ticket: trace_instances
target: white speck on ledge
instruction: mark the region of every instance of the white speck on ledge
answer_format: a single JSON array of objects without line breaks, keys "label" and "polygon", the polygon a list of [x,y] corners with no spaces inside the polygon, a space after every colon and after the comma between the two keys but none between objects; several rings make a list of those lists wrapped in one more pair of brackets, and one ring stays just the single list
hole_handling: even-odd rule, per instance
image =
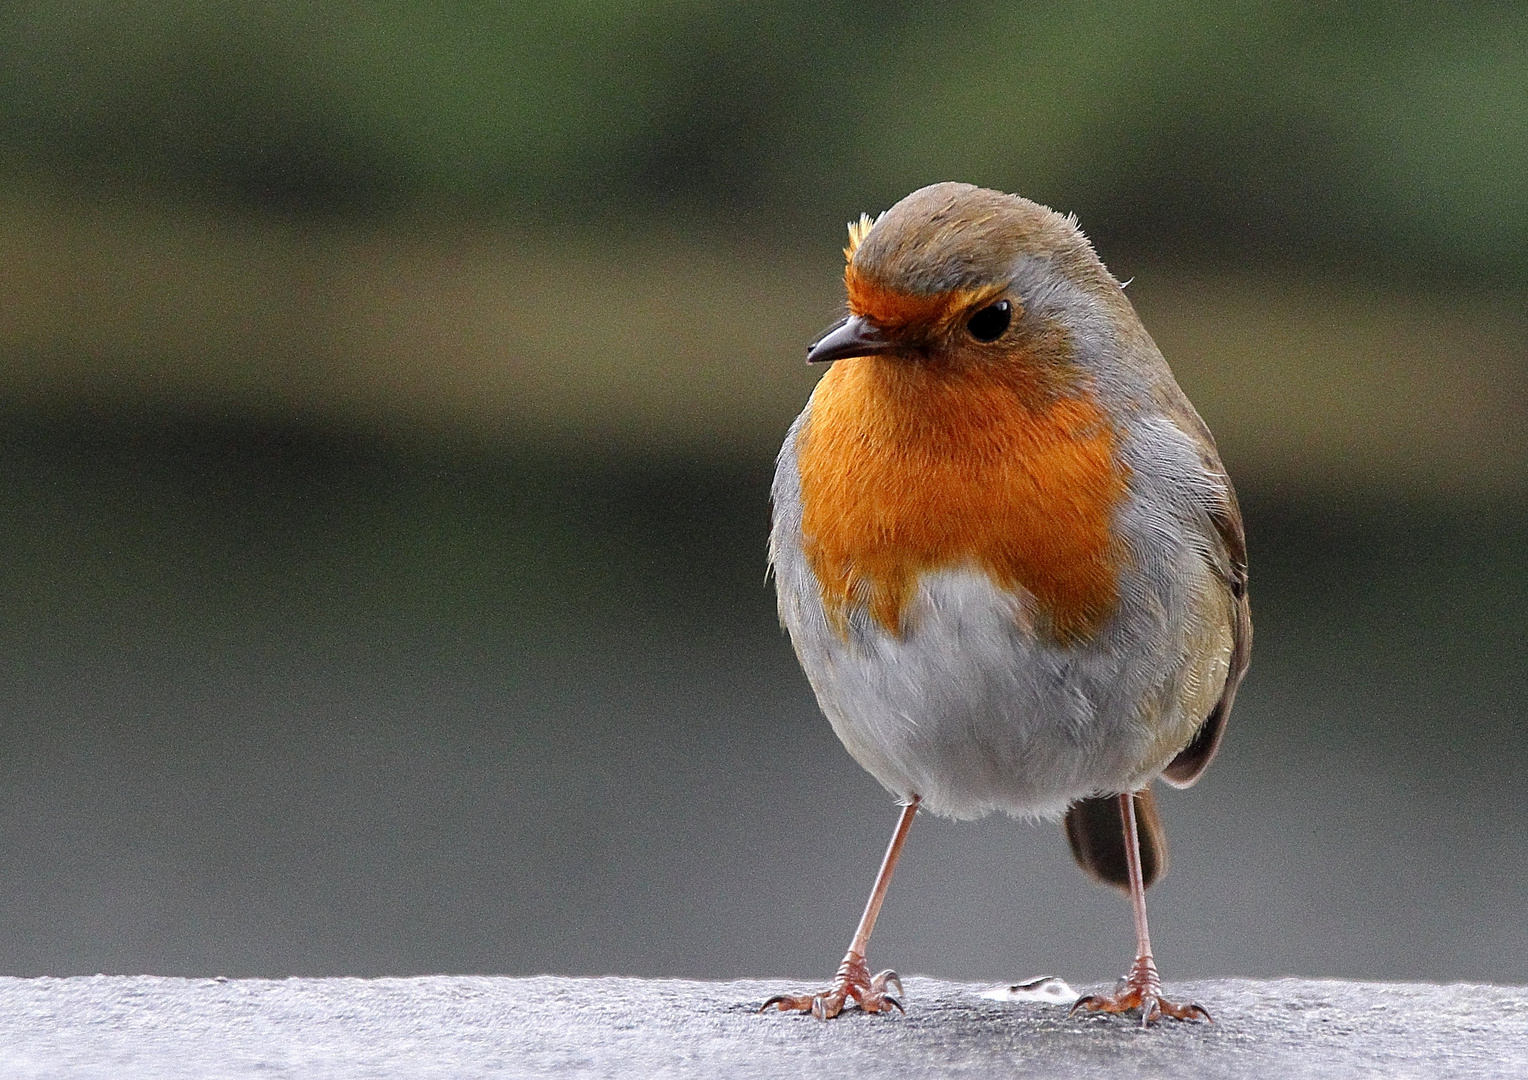
[{"label": "white speck on ledge", "polygon": [[1020,1001],[1070,1006],[1081,996],[1068,983],[1057,977],[1046,975],[1015,984],[995,987],[981,991],[979,996],[990,1000],[1015,1002]]}]

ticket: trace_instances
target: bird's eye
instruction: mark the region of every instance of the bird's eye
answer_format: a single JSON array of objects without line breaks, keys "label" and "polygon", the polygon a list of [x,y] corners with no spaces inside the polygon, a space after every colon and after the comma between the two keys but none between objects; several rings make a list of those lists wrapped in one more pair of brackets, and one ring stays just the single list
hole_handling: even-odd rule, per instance
[{"label": "bird's eye", "polygon": [[1012,308],[1009,301],[1002,300],[978,310],[970,319],[967,325],[968,330],[973,337],[982,342],[994,341],[1003,335],[1009,327],[1012,317]]}]

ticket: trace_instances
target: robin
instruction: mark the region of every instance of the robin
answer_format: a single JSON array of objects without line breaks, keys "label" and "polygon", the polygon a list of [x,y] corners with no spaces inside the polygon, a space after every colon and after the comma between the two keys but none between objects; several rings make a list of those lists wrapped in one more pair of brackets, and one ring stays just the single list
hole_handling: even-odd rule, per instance
[{"label": "robin", "polygon": [[1136,959],[1114,994],[1081,997],[1072,1010],[1140,1013],[1141,1019],[1210,1017],[1201,1006],[1166,1001],[1149,940],[1144,892],[1167,868],[1166,842],[1149,787],[1156,777],[1183,788],[1198,779],[1216,752],[1249,657],[1251,634],[1244,536],[1237,500],[1210,433],[1180,388],[1130,303],[1073,219],[1016,195],[945,182],[915,191],[878,218],[850,224],[846,276],[848,315],[808,348],[808,363],[832,363],[785,439],[774,481],[770,553],[781,618],[820,704],[843,745],[903,806],[851,946],[831,986],[822,993],[774,996],[762,1006],[832,1018],[851,1005],[872,1013],[902,1008],[896,973],[868,974],[866,945],[916,811],[970,820],[998,810],[1019,817],[1062,817],[1072,852],[1084,870],[1130,894],[1137,938]]}]

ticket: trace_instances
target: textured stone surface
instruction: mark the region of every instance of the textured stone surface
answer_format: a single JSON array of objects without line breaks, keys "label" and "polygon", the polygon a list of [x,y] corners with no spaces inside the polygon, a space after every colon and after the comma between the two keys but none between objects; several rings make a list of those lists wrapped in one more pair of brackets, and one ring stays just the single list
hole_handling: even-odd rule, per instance
[{"label": "textured stone surface", "polygon": [[1169,993],[1204,1003],[1216,1016],[1215,1024],[1168,1023],[1144,1031],[1126,1018],[1067,1018],[1065,1006],[983,1000],[978,986],[909,977],[907,1016],[846,1015],[834,1023],[753,1011],[781,983],[471,977],[380,979],[198,980],[99,976],[0,980],[0,1077],[23,1077],[505,1077],[528,1076],[795,1077],[885,1075],[903,1078],[958,1076],[1093,1077],[1520,1077],[1528,1075],[1528,989],[1487,986],[1224,980],[1169,986]]}]

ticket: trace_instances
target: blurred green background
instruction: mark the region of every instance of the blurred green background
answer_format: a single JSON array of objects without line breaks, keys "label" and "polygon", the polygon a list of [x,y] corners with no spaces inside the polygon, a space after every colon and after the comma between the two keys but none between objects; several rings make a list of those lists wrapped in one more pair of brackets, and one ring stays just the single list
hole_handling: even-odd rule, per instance
[{"label": "blurred green background", "polygon": [[[1520,798],[1528,752],[1528,571],[1528,8],[1520,4],[795,4],[145,3],[0,7],[0,863],[0,972],[271,975],[454,971],[827,976],[842,953],[894,815],[890,801],[836,744],[776,627],[763,562],[771,456],[815,378],[800,356],[839,305],[843,223],[932,180],[961,179],[1022,193],[1079,216],[1219,438],[1246,505],[1259,644],[1222,757],[1196,789],[1163,797],[1175,864],[1151,902],[1164,973],[1528,980],[1528,802]],[[909,971],[975,979],[1112,977],[1129,958],[1127,906],[1074,871],[1054,825],[921,821],[881,922],[873,957]]]}]

